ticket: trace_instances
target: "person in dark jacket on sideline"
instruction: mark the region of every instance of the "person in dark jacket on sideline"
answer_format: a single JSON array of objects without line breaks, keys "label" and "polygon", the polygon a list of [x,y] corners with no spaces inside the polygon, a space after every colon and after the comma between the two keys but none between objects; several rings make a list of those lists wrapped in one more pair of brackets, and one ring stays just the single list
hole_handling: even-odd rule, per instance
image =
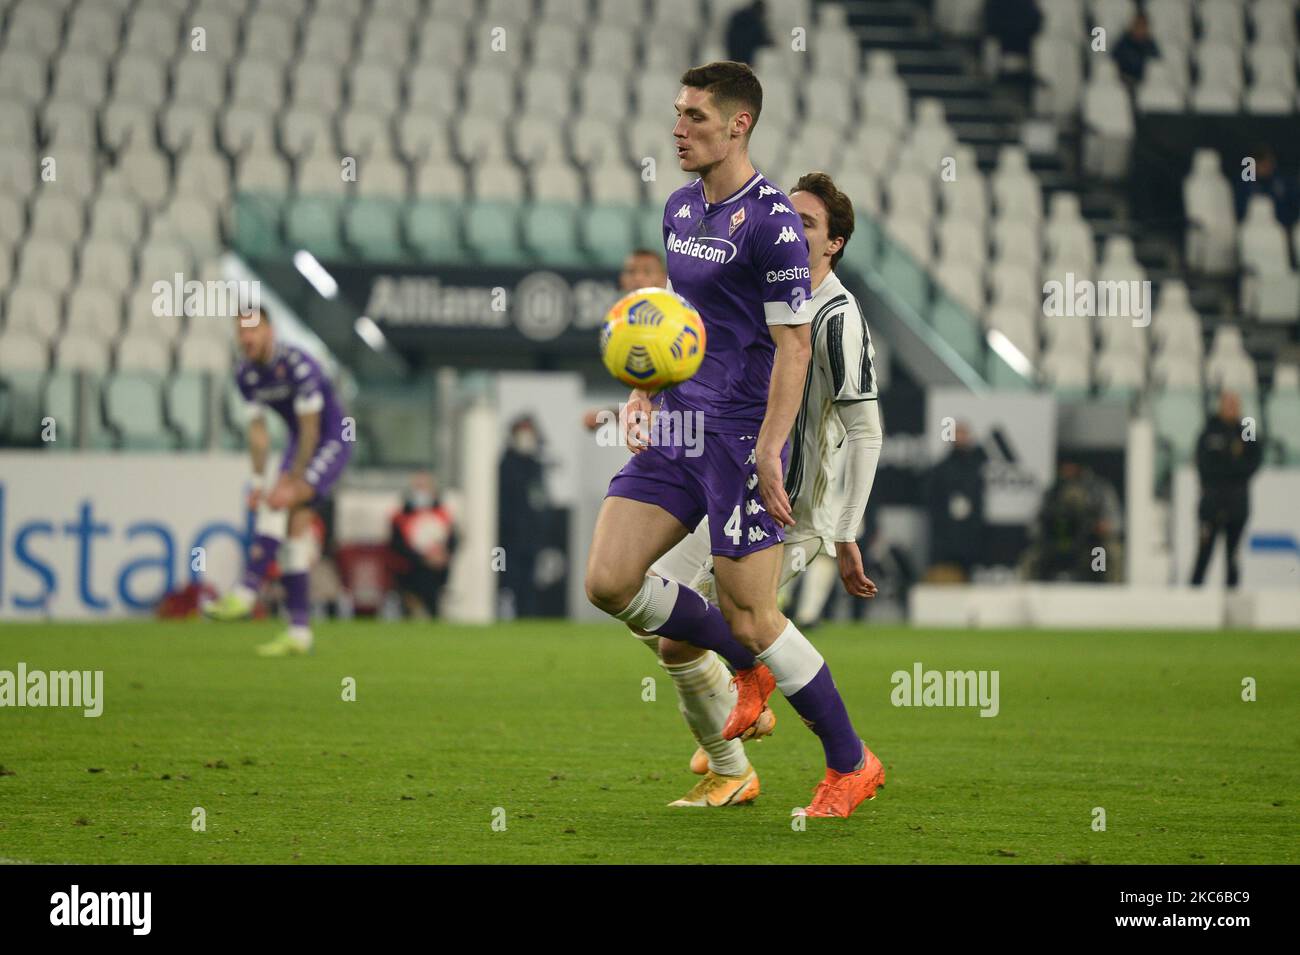
[{"label": "person in dark jacket on sideline", "polygon": [[985,482],[983,469],[987,456],[983,449],[974,441],[968,425],[963,421],[955,424],[953,448],[950,453],[933,468],[929,477],[927,492],[931,534],[931,568],[936,569],[944,565],[958,569],[963,579],[968,579],[980,556],[983,545]]},{"label": "person in dark jacket on sideline", "polygon": [[1239,582],[1238,547],[1249,516],[1249,482],[1261,464],[1262,455],[1260,438],[1243,424],[1239,396],[1231,391],[1224,391],[1220,396],[1218,415],[1208,420],[1196,447],[1196,462],[1201,484],[1201,498],[1198,511],[1199,545],[1192,580],[1192,586],[1201,586],[1218,534],[1222,532],[1225,538],[1228,588],[1236,588]]}]

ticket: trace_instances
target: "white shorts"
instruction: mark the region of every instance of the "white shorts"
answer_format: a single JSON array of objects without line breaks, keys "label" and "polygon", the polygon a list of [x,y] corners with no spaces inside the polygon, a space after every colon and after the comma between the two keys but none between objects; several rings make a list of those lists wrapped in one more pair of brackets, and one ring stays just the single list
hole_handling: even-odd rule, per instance
[{"label": "white shorts", "polygon": [[[707,516],[681,541],[652,565],[651,572],[690,587],[713,603],[717,603]],[[814,558],[827,548],[822,537],[815,534],[800,535],[793,531],[785,538],[778,590],[784,587],[810,566]]]}]

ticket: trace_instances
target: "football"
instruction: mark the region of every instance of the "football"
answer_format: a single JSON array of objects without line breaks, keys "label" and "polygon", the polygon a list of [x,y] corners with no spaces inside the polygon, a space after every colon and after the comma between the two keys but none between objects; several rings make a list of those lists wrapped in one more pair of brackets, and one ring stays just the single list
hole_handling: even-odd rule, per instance
[{"label": "football", "polygon": [[600,333],[599,348],[604,365],[615,378],[632,387],[655,391],[683,382],[693,376],[699,368],[705,354],[706,338],[703,322],[695,308],[679,295],[662,288],[642,288],[623,296],[608,312]]}]

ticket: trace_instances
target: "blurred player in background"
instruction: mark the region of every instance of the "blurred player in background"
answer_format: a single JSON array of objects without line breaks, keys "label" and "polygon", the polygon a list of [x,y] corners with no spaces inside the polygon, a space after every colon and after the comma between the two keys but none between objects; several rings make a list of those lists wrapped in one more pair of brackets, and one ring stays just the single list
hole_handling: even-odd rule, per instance
[{"label": "blurred player in background", "polygon": [[[813,354],[793,438],[790,469],[785,482],[795,521],[786,536],[778,588],[783,587],[812,565],[822,552],[836,560],[846,593],[856,597],[873,598],[877,588],[866,575],[856,540],[872,487],[883,440],[870,335],[856,298],[845,289],[833,272],[855,227],[852,202],[825,173],[803,175],[790,194],[791,205],[802,220],[809,247]],[[633,631],[661,660],[678,691],[681,711],[700,747],[691,760],[691,770],[707,777],[673,806],[711,806],[728,788],[720,767],[746,763],[739,740],[723,738],[723,727],[737,696],[717,656],[685,642]],[[715,600],[715,592],[707,519],[652,567],[652,571]],[[765,708],[753,736],[768,735],[776,722],[770,708]],[[845,473],[841,497],[832,499],[833,476],[838,466]]]},{"label": "blurred player in background", "polygon": [[[235,620],[250,617],[269,567],[285,543],[280,564],[291,625],[274,640],[257,648],[262,656],[283,656],[306,653],[312,649],[308,577],[317,549],[311,533],[312,507],[328,496],[352,454],[352,442],[345,435],[343,414],[332,387],[316,360],[298,348],[277,341],[267,313],[261,307],[239,315],[238,342],[243,358],[234,370],[238,387],[246,403],[253,486],[248,507],[256,511],[255,536],[247,555],[242,581],[233,590],[206,608],[207,615],[218,620]],[[269,491],[264,488],[264,474],[270,447],[266,418],[268,408],[282,417],[290,435],[277,478]]]},{"label": "blurred player in background", "polygon": [[[727,61],[687,70],[675,106],[679,118],[673,130],[680,167],[702,177],[671,194],[663,219],[669,286],[694,305],[706,324],[709,346],[698,374],[656,398],[634,389],[628,403],[633,417],[654,412],[703,420],[702,454],[692,457],[679,442],[649,445],[635,426],[628,431],[634,458],[614,477],[597,521],[587,567],[586,590],[592,603],[639,631],[664,636],[721,654],[735,670],[736,702],[722,732],[725,740],[755,732],[771,692],[779,687],[823,744],[828,769],[805,813],[815,816],[847,816],[883,782],[884,768],[856,734],[824,660],[776,605],[784,527],[794,523],[783,475],[787,440],[800,408],[811,352],[809,246],[788,198],[754,169],[748,155],[749,137],[762,109],[762,87],[747,65]],[[648,572],[652,566],[708,515],[718,607],[687,586]],[[747,762],[723,774],[725,787],[713,804],[736,804],[759,794],[758,778]]]}]

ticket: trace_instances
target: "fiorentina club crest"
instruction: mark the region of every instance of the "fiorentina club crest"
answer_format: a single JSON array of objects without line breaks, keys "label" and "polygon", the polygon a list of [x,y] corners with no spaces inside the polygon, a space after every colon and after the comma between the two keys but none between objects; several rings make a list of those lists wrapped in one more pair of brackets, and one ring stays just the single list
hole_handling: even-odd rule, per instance
[{"label": "fiorentina club crest", "polygon": [[738,228],[742,225],[745,220],[745,208],[741,207],[730,217],[729,231],[728,236],[733,235]]}]

